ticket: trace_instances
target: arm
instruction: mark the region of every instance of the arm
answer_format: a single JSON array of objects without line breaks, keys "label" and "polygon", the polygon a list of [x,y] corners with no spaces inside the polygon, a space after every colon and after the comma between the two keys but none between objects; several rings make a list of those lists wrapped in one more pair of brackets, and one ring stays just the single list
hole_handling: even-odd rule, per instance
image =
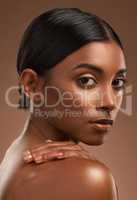
[{"label": "arm", "polygon": [[8,198],[5,200],[15,200],[19,199],[22,200],[26,200],[29,196],[29,200],[54,200],[78,200],[117,200],[116,188],[114,180],[110,172],[106,166],[101,163],[97,161],[93,161],[84,159],[74,158],[64,159],[66,160],[54,161],[48,163],[36,166],[33,172],[31,169],[31,176],[30,174],[12,190],[12,198]]}]

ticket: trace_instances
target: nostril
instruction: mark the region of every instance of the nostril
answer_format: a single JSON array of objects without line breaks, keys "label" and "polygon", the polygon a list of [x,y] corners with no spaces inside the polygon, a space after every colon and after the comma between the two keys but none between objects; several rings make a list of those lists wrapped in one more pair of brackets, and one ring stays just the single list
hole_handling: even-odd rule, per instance
[{"label": "nostril", "polygon": [[109,113],[110,112],[114,109],[114,106],[112,105],[110,106],[105,106],[97,107],[96,109],[99,111],[104,111]]}]

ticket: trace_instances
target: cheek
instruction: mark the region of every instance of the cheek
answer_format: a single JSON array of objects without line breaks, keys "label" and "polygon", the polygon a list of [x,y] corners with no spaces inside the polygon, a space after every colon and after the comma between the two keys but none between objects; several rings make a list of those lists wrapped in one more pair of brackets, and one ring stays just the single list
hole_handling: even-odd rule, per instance
[{"label": "cheek", "polygon": [[120,110],[121,104],[122,104],[123,96],[123,91],[119,91],[115,97],[115,104],[116,108],[113,113],[113,118],[116,118],[117,115]]},{"label": "cheek", "polygon": [[[85,107],[89,107],[93,108],[91,107],[95,108],[94,107],[100,100],[100,90],[98,89],[91,90],[85,89],[86,90],[82,89],[84,90],[80,89],[82,90],[71,91],[70,93],[71,93],[72,100],[70,101],[70,105],[72,105],[72,108],[76,109],[79,108],[84,109]],[[64,100],[65,104],[67,102],[65,98]]]},{"label": "cheek", "polygon": [[[47,113],[51,113],[48,116],[48,121],[57,128],[61,130],[72,132],[80,131],[80,127],[83,127],[86,120],[84,113],[85,113],[86,109],[86,104],[90,105],[89,104],[89,99],[87,94],[82,91],[81,92],[77,92],[73,90],[69,91],[67,90],[59,89],[58,91],[56,90],[50,90],[46,97],[47,104],[44,108],[44,109]],[[49,105],[50,103],[50,107]]]},{"label": "cheek", "polygon": [[70,84],[68,88],[65,84],[64,87],[58,87],[48,88],[48,92],[44,95],[46,96],[45,101],[47,105],[45,105],[44,109],[48,111],[46,112],[53,112],[53,116],[54,114],[54,109],[56,113],[55,116],[57,115],[59,115],[52,120],[56,120],[66,122],[65,124],[69,122],[76,125],[78,123],[82,123],[87,120],[88,117],[87,112],[93,112],[95,107],[100,100],[100,92],[99,88],[93,89],[94,90],[88,89],[79,89],[73,86],[71,88]]},{"label": "cheek", "polygon": [[[85,112],[89,111],[87,110],[93,111],[91,110],[95,110],[96,105],[100,103],[100,90],[101,89],[97,88],[93,90],[89,90],[83,89],[79,90],[77,89],[65,90],[61,88],[53,88],[47,93],[46,98],[46,100],[45,100],[47,104],[44,109],[51,110],[55,109],[61,112],[69,111],[74,112],[74,116],[80,113],[81,113],[80,118],[84,117]],[[73,115],[72,113],[72,117],[73,119]]]},{"label": "cheek", "polygon": [[122,102],[124,94],[123,91],[119,91],[117,94],[115,100],[116,98],[116,105],[117,109],[120,109]]},{"label": "cheek", "polygon": [[[93,92],[89,91],[90,90],[72,91],[66,91],[60,90],[59,100],[56,106],[50,108],[48,107],[44,108],[49,112],[49,111],[53,113],[54,117],[49,117],[48,119],[50,123],[51,123],[57,128],[64,131],[68,131],[70,133],[76,133],[76,134],[81,132],[83,133],[85,129],[85,125],[89,119],[94,113],[96,102],[98,101],[98,97],[99,95],[97,90]],[[57,99],[57,93],[49,93],[48,98],[51,103],[52,99],[52,103],[56,103],[55,99]]]}]

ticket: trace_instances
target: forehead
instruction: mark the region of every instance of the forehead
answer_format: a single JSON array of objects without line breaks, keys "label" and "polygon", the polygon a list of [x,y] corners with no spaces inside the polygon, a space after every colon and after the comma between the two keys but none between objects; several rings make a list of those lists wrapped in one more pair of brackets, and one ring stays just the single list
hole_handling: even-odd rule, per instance
[{"label": "forehead", "polygon": [[109,74],[113,74],[117,72],[118,70],[126,68],[125,59],[123,52],[119,46],[114,42],[112,41],[113,42],[108,41],[110,42],[92,42],[87,44],[82,47],[65,58],[63,61],[56,65],[57,66],[53,68],[56,72],[67,73],[70,71],[71,71],[78,65],[82,63],[87,63],[95,65],[102,69],[105,72]]}]

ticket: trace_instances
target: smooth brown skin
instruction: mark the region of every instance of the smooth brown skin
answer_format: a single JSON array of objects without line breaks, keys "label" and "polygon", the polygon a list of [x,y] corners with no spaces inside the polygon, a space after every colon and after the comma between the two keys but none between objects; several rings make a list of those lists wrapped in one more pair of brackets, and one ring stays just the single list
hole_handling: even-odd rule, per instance
[{"label": "smooth brown skin", "polygon": [[[7,158],[3,163],[1,169],[8,172],[11,167],[11,177],[6,176],[2,179],[7,179],[7,183],[3,187],[1,191],[4,194],[2,200],[19,199],[27,199],[26,194],[28,194],[30,199],[45,199],[52,200],[75,199],[86,200],[90,199],[99,200],[116,200],[117,198],[115,182],[109,170],[105,165],[94,159],[72,158],[68,158],[75,154],[75,158],[79,155],[74,152],[83,151],[78,147],[80,141],[88,145],[102,145],[110,130],[108,129],[103,130],[96,127],[94,123],[88,123],[101,118],[108,118],[115,119],[121,105],[124,91],[121,87],[125,78],[125,72],[117,73],[120,69],[126,69],[125,59],[122,51],[118,45],[113,41],[109,42],[95,42],[87,44],[67,57],[45,75],[46,79],[39,77],[33,70],[29,69],[24,70],[20,78],[25,90],[26,94],[32,98],[34,93],[40,92],[44,93],[44,87],[48,85],[58,88],[61,93],[70,91],[73,98],[65,98],[64,103],[70,106],[70,112],[77,111],[83,113],[78,117],[63,117],[59,119],[58,117],[37,117],[33,114],[30,121],[27,126],[22,135],[11,148],[8,153]],[[32,148],[37,153],[37,157],[49,153],[63,152],[67,159],[44,162],[48,159],[42,159],[43,164],[39,165],[33,163],[27,164],[23,162],[22,155],[24,151],[29,149],[33,154]],[[56,92],[51,89],[46,97],[46,101],[49,105],[55,103],[58,97]],[[73,70],[80,63],[86,63],[98,66],[100,72],[85,67]],[[53,140],[57,147],[53,147],[48,150],[47,145],[43,143],[48,139]],[[85,84],[79,83],[78,78],[88,76],[88,89]],[[41,100],[38,94],[31,100],[36,104]],[[59,111],[64,111],[64,107],[60,102],[55,108]],[[43,105],[40,109],[42,111],[53,111],[53,109]],[[74,99],[80,105],[79,107],[73,106]],[[87,154],[84,152],[78,157],[83,157]],[[68,142],[64,148],[61,143]],[[95,98],[100,94],[104,94],[97,99]],[[8,163],[10,158],[14,163]],[[41,149],[35,147],[39,144]],[[37,110],[35,106],[34,113]],[[57,145],[56,142],[62,142]],[[75,143],[73,145],[69,143],[71,142]],[[88,113],[90,115],[84,115]],[[72,147],[73,146],[73,153],[72,152]],[[3,181],[1,181],[1,186]]]}]

